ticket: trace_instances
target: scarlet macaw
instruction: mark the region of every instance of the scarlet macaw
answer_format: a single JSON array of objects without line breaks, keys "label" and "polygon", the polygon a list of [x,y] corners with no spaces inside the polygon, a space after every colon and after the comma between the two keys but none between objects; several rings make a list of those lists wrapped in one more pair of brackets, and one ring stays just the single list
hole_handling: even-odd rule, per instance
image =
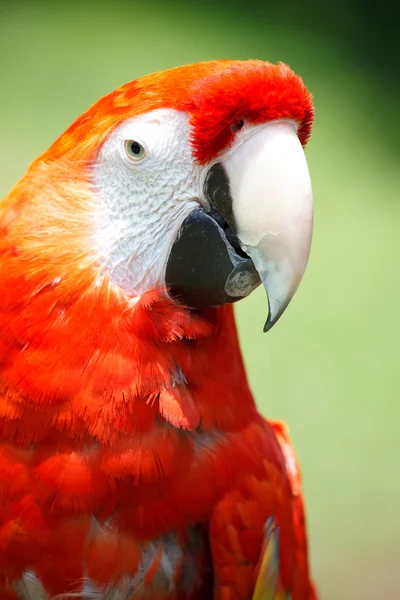
[{"label": "scarlet macaw", "polygon": [[265,421],[258,413],[246,379],[231,305],[263,283],[270,301],[265,330],[277,322],[295,292],[306,267],[311,241],[313,199],[303,147],[309,138],[313,117],[312,100],[301,79],[288,67],[254,60],[205,62],[153,74],[124,85],[91,106],[36,160],[0,206],[0,597],[39,600],[54,598],[121,599],[314,600],[316,596],[309,576],[305,527],[298,468],[283,425]]}]

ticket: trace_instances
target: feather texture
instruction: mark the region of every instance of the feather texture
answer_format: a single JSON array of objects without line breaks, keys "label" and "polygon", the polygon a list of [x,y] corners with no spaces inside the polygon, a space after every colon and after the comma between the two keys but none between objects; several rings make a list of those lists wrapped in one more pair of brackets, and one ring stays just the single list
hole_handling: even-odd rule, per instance
[{"label": "feather texture", "polygon": [[[192,600],[213,597],[220,600],[251,599],[259,567],[264,574],[271,566],[270,556],[279,554],[279,580],[294,600],[314,599],[308,573],[304,524],[298,477],[283,428],[266,422],[258,415],[248,385],[238,343],[232,308],[228,306],[195,312],[173,302],[162,288],[132,299],[110,283],[93,250],[93,215],[96,210],[90,169],[102,142],[116,126],[134,115],[166,106],[187,112],[193,129],[193,154],[199,162],[210,161],[232,141],[232,124],[240,117],[255,123],[284,116],[298,119],[300,140],[306,144],[312,121],[312,100],[301,80],[287,66],[259,62],[214,61],[156,74],[127,84],[89,108],[30,168],[26,175],[0,205],[0,598],[34,600],[55,598]],[[265,525],[273,515],[278,533],[263,534]]]},{"label": "feather texture", "polygon": [[260,572],[256,584],[252,600],[290,600],[289,595],[283,590],[280,582],[279,569],[279,530],[276,524],[274,517],[269,517],[265,525],[264,542],[262,552],[262,558],[260,566]]}]

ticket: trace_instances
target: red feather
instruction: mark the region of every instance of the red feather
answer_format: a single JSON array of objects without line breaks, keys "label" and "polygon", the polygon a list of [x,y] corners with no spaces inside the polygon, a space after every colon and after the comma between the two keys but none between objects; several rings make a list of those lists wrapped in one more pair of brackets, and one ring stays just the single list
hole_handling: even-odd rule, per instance
[{"label": "red feather", "polygon": [[[154,585],[171,544],[183,554],[174,567],[174,582],[185,576],[181,560],[192,560],[194,572],[203,575],[193,588],[191,598],[199,598],[210,589],[210,555],[204,541],[209,521],[217,597],[223,599],[250,598],[266,519],[274,512],[281,531],[281,580],[295,600],[310,598],[301,496],[283,430],[266,424],[258,415],[246,379],[231,306],[194,313],[168,299],[164,290],[152,290],[138,299],[130,298],[109,282],[94,253],[92,219],[95,209],[90,180],[91,166],[102,142],[119,123],[140,113],[167,106],[188,113],[193,129],[193,155],[202,163],[212,159],[232,142],[235,121],[245,119],[252,123],[284,117],[298,120],[301,143],[306,143],[312,123],[312,99],[300,79],[286,66],[259,62],[214,61],[154,74],[123,86],[93,105],[38,159],[0,206],[0,597],[14,597],[5,584],[20,578],[27,569],[34,571],[51,594],[76,590],[85,573],[100,585],[135,573],[150,540],[157,538],[157,549],[149,564],[143,586]],[[193,524],[200,529],[194,549],[184,540]],[[170,531],[179,532],[179,541],[169,541]],[[101,531],[92,519],[103,523]]]}]

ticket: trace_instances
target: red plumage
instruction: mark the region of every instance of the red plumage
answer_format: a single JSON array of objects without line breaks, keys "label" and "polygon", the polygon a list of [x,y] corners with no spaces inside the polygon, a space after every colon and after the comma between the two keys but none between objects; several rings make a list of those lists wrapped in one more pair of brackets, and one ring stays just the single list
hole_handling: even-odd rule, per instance
[{"label": "red plumage", "polygon": [[[84,575],[100,586],[135,574],[153,539],[159,544],[144,576],[144,586],[156,580],[165,547],[183,547],[182,562],[189,551],[204,579],[195,583],[191,598],[208,598],[210,555],[207,538],[209,530],[217,599],[249,599],[253,591],[266,520],[273,513],[281,528],[281,579],[294,600],[314,598],[308,574],[306,542],[298,475],[287,455],[289,444],[280,426],[266,423],[257,413],[247,382],[230,305],[193,312],[166,298],[163,290],[153,290],[134,300],[112,285],[98,264],[92,248],[90,166],[102,142],[119,123],[133,116],[165,106],[188,112],[193,129],[193,153],[201,164],[211,160],[233,140],[232,124],[242,118],[254,123],[285,117],[300,121],[299,138],[306,144],[312,121],[312,101],[302,82],[287,66],[256,62],[215,61],[151,75],[126,85],[93,105],[36,162],[0,206],[0,575],[1,598],[13,598],[12,585],[29,569],[35,573],[50,594],[74,592]],[[176,566],[176,581],[184,577],[181,567]],[[164,598],[183,598],[177,590]],[[166,540],[171,531],[179,542]],[[195,543],[189,540],[196,523]],[[104,526],[93,527],[93,517]]]}]

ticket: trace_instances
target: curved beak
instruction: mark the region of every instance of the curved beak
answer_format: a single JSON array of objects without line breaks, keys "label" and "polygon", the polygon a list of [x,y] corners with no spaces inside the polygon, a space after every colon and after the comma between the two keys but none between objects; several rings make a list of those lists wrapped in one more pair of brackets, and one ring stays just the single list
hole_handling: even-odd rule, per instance
[{"label": "curved beak", "polygon": [[285,310],[296,291],[305,272],[310,251],[312,235],[313,209],[311,181],[303,149],[297,135],[295,124],[289,121],[275,121],[262,126],[221,162],[229,179],[230,194],[232,199],[232,209],[233,225],[243,250],[252,260],[267,293],[269,304],[268,316],[263,331],[268,331],[278,320]]}]

